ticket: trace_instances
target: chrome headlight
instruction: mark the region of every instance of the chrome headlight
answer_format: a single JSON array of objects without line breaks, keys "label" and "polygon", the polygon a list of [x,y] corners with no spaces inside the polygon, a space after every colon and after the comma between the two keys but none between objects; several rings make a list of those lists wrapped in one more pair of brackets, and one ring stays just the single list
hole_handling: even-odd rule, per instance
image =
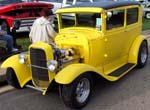
[{"label": "chrome headlight", "polygon": [[48,60],[47,63],[47,67],[49,71],[53,72],[57,69],[58,63],[56,60]]},{"label": "chrome headlight", "polygon": [[20,53],[19,56],[19,61],[21,64],[25,64],[27,61],[27,53]]}]

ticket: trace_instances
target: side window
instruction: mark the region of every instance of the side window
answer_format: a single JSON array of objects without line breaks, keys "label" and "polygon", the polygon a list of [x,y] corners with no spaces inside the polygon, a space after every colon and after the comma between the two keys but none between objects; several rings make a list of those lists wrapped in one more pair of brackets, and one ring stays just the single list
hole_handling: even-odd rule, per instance
[{"label": "side window", "polygon": [[124,26],[124,15],[125,11],[123,10],[115,10],[110,12],[109,12],[111,16],[107,17],[106,24],[107,31],[108,30],[112,30],[110,29],[122,27]]},{"label": "side window", "polygon": [[132,9],[127,9],[127,25],[129,25],[137,22],[138,20],[138,8],[130,8]]}]

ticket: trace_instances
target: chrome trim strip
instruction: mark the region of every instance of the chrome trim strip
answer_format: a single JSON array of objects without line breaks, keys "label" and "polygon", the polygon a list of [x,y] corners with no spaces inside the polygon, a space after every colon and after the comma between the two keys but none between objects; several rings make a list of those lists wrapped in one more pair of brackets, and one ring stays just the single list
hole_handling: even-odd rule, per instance
[{"label": "chrome trim strip", "polygon": [[24,85],[27,87],[38,91],[43,92],[44,90],[40,88],[29,85]]},{"label": "chrome trim strip", "polygon": [[26,66],[31,67],[36,67],[37,68],[44,69],[48,70],[48,68],[42,67],[35,65],[29,65],[29,64]]}]

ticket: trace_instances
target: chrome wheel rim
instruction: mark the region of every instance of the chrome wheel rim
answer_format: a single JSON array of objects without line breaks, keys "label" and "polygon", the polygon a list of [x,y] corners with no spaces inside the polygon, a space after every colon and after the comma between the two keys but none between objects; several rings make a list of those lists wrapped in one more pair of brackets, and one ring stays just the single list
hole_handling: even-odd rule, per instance
[{"label": "chrome wheel rim", "polygon": [[76,93],[76,98],[79,103],[82,103],[86,101],[90,93],[90,81],[86,78],[82,78],[84,79],[80,80],[77,86]]},{"label": "chrome wheel rim", "polygon": [[147,56],[147,48],[145,47],[143,47],[141,53],[141,62],[144,64],[146,62]]},{"label": "chrome wheel rim", "polygon": [[150,13],[147,13],[146,16],[147,19],[150,19]]}]

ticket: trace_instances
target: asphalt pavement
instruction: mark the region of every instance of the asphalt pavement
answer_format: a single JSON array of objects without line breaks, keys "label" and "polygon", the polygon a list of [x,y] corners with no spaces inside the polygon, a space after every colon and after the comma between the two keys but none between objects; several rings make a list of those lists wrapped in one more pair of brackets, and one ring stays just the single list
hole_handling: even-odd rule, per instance
[{"label": "asphalt pavement", "polygon": [[[5,75],[6,69],[4,69],[0,68],[0,83],[1,83],[6,81],[6,76]],[[0,67],[1,65],[2,61],[1,63],[0,61]]]}]

